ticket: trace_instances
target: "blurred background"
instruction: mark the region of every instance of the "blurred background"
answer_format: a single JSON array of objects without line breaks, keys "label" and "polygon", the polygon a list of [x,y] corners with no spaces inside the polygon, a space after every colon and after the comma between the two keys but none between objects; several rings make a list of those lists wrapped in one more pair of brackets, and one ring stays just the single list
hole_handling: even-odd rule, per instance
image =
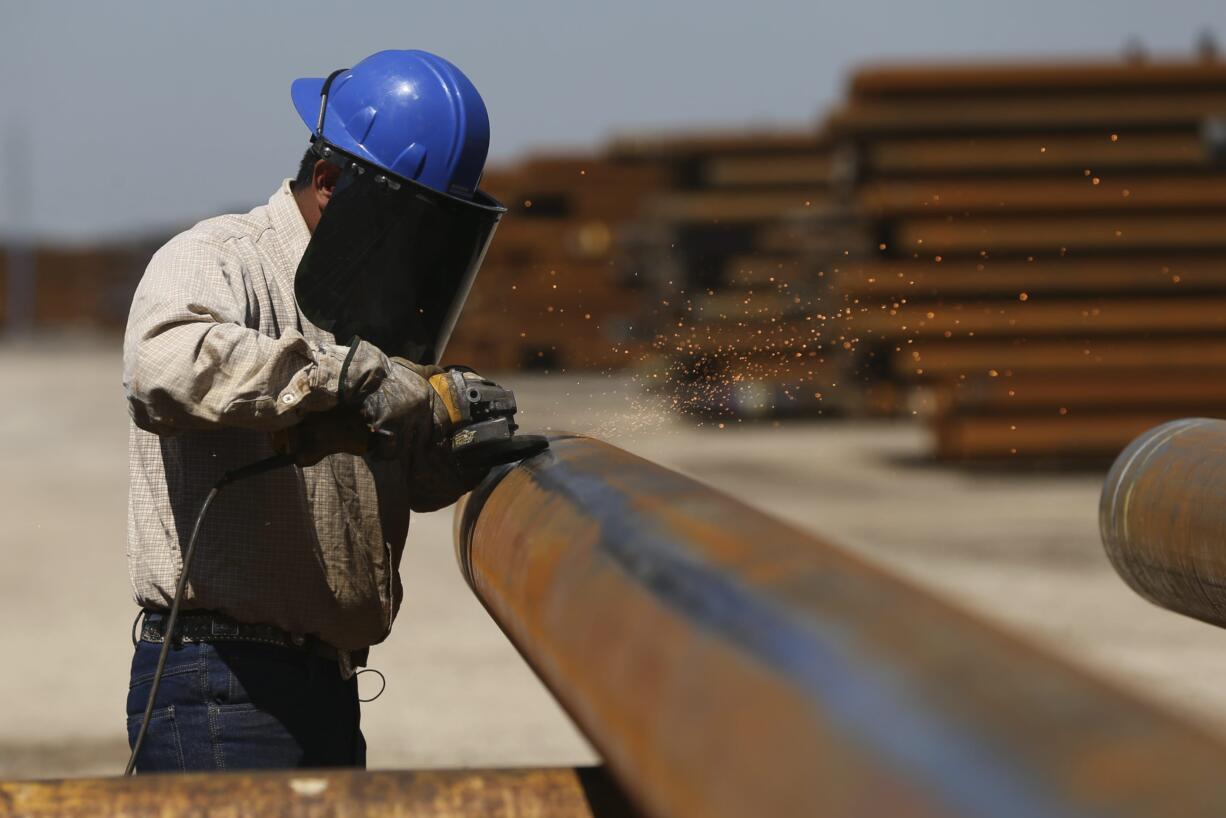
[{"label": "blurred background", "polygon": [[[1100,550],[1095,517],[1103,466],[1136,434],[1170,417],[1222,414],[1226,401],[1226,167],[1226,8],[1219,2],[1116,2],[759,3],[721,9],[684,0],[671,3],[572,4],[276,4],[4,3],[0,39],[0,400],[0,655],[0,775],[43,776],[119,770],[126,754],[122,717],[133,606],[124,565],[126,429],[119,348],[130,297],[153,250],[198,219],[260,205],[296,167],[308,139],[288,100],[293,78],[324,75],[381,48],[424,47],[457,62],[484,93],[493,126],[493,162],[483,185],[509,207],[446,357],[495,373],[518,392],[525,427],[591,433],[697,477],[860,552],[1220,730],[1226,726],[1226,647],[1217,631],[1148,607],[1116,580]],[[592,754],[463,585],[452,563],[449,511],[416,517],[404,568],[407,599],[396,631],[371,661],[389,676],[388,692],[365,711],[372,767],[580,764]]]}]

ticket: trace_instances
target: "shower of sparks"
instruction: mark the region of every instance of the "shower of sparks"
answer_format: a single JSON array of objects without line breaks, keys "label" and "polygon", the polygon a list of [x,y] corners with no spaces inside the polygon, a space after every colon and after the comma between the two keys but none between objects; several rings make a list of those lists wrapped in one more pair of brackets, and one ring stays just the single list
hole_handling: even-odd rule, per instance
[{"label": "shower of sparks", "polygon": [[[1102,363],[1106,345],[1099,349],[1092,338],[1126,330],[1110,300],[1077,294],[1064,281],[1074,279],[1085,248],[1052,243],[1027,254],[1029,248],[1001,245],[992,235],[973,235],[965,218],[976,216],[957,187],[917,189],[911,207],[928,209],[912,230],[884,230],[839,246],[838,230],[820,236],[820,253],[804,249],[813,226],[771,225],[773,247],[754,245],[760,256],[716,257],[697,263],[690,238],[670,234],[650,248],[665,264],[622,258],[613,222],[567,227],[542,224],[558,204],[541,192],[506,199],[534,209],[535,227],[550,226],[550,245],[565,248],[544,264],[540,234],[524,229],[521,246],[502,244],[500,263],[507,272],[486,308],[516,322],[519,344],[508,352],[506,367],[526,364],[554,377],[578,372],[603,372],[609,393],[580,384],[564,398],[594,401],[607,409],[591,419],[591,428],[573,430],[608,437],[667,429],[678,413],[691,415],[714,432],[732,430],[738,423],[788,414],[826,415],[880,405],[878,412],[933,415],[990,388],[1017,404],[1035,398],[1014,388],[1044,354],[1058,367],[1066,366],[1052,342],[1058,327],[1078,362]],[[1109,164],[1062,171],[1079,188],[1084,185],[1105,199],[1131,198],[1133,191],[1117,183]],[[1155,284],[1180,285],[1179,270],[1154,269]],[[1118,240],[1137,241],[1110,223],[1106,232]],[[808,209],[805,220],[823,204],[815,199],[797,198]],[[585,168],[571,171],[592,183]],[[1069,407],[1059,406],[1059,418],[1070,414]],[[1018,204],[993,200],[993,208]]]}]

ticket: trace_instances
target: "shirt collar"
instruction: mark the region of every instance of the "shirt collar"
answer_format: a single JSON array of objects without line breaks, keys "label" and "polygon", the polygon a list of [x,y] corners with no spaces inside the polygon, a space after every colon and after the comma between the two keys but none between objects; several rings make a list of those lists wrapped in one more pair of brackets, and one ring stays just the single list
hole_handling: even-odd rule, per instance
[{"label": "shirt collar", "polygon": [[[272,229],[270,233],[270,249],[276,260],[274,274],[290,294],[294,294],[294,281],[298,265],[302,259],[311,237],[290,186],[291,180],[286,178],[269,200],[267,212]],[[312,342],[334,342],[333,336],[311,324],[297,307],[295,298],[296,328]]]},{"label": "shirt collar", "polygon": [[275,233],[277,249],[288,272],[291,280],[310,240],[310,235],[290,186],[292,181],[286,178],[269,200],[268,205],[269,218]]}]

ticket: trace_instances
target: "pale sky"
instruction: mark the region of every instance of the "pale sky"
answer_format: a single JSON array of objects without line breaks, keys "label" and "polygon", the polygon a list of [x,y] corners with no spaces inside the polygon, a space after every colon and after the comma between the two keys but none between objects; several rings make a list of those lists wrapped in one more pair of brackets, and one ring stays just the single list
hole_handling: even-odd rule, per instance
[{"label": "pale sky", "polygon": [[288,85],[298,76],[321,76],[383,48],[423,48],[457,63],[479,87],[491,112],[493,158],[503,160],[548,147],[595,147],[617,132],[722,126],[804,126],[840,96],[849,70],[876,59],[1118,56],[1126,40],[1137,39],[1155,54],[1188,54],[1202,29],[1226,39],[1226,3],[1221,0],[894,0],[714,2],[710,0],[494,2],[451,0],[352,3],[116,0],[0,0],[0,233],[31,232],[43,238],[80,240],[173,227],[262,202],[295,167],[309,135],[289,104]]}]

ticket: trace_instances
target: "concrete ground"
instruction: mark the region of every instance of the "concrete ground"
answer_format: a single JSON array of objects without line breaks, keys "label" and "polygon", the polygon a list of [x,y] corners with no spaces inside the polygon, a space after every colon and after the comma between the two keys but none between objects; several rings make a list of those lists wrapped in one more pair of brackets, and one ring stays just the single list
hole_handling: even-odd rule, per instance
[{"label": "concrete ground", "polygon": [[[821,423],[703,426],[673,419],[626,378],[513,376],[524,427],[591,433],[676,468],[894,569],[1155,700],[1226,731],[1226,633],[1154,608],[1133,595],[1113,574],[1098,543],[1096,513],[1100,474],[969,473],[924,463],[924,429],[908,424]],[[126,760],[123,714],[132,606],[125,565],[126,425],[118,349],[113,342],[59,341],[0,348],[0,621],[0,653],[8,670],[0,675],[0,777],[115,774]],[[392,638],[372,652],[372,663],[388,677],[387,692],[363,711],[372,767],[502,766],[572,764],[590,761],[593,753],[464,586],[453,563],[450,510],[415,517],[403,569],[407,598]]]}]

